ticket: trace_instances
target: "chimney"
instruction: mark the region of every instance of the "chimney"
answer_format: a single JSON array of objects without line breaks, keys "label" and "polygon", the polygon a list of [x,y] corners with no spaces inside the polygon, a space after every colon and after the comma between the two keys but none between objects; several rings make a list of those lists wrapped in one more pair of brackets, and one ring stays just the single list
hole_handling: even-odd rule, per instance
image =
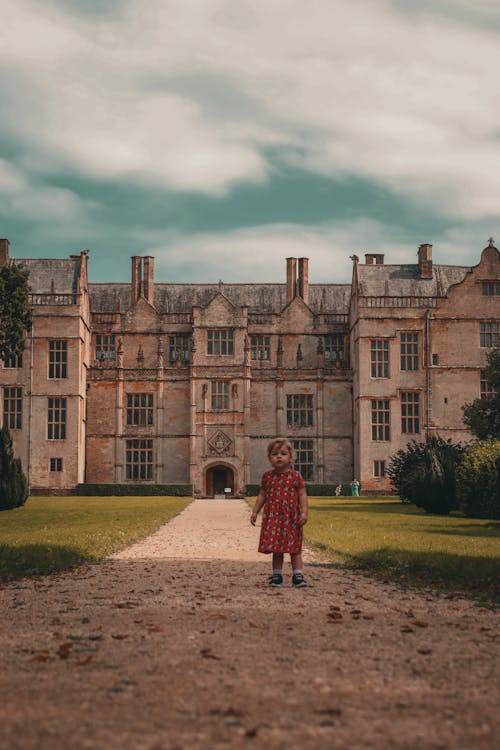
[{"label": "chimney", "polygon": [[148,302],[152,305],[154,304],[154,257],[150,256],[146,256],[143,260],[143,288],[144,296]]},{"label": "chimney", "polygon": [[141,295],[142,288],[141,279],[141,264],[142,258],[139,256],[132,256],[131,290],[130,301],[131,306],[136,303]]},{"label": "chimney", "polygon": [[296,258],[286,258],[287,276],[287,287],[286,300],[287,304],[292,301],[295,297],[297,293],[296,266],[297,262]]},{"label": "chimney", "polygon": [[368,265],[372,265],[374,264],[379,265],[383,265],[384,263],[384,254],[375,254],[371,253],[369,254],[365,254],[365,264]]},{"label": "chimney", "polygon": [[298,294],[308,306],[309,303],[309,289],[308,266],[308,258],[299,258],[298,275]]},{"label": "chimney", "polygon": [[0,240],[0,267],[7,266],[10,260],[9,255],[9,248],[10,244],[8,239],[4,238]]},{"label": "chimney", "polygon": [[432,264],[432,245],[426,243],[420,245],[418,251],[418,261],[420,277],[423,279],[432,279],[433,275]]}]

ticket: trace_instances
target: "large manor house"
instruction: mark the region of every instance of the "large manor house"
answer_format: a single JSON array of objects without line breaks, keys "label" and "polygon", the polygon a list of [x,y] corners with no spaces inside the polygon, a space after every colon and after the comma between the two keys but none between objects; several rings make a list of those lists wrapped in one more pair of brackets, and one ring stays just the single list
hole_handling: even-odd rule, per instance
[{"label": "large manor house", "polygon": [[267,468],[266,445],[275,436],[287,436],[294,444],[297,467],[310,485],[336,485],[357,478],[366,493],[391,490],[386,471],[391,455],[411,441],[435,434],[466,443],[471,437],[463,423],[462,405],[490,391],[484,372],[488,351],[498,344],[500,312],[500,254],[491,239],[474,266],[435,264],[430,243],[419,246],[414,263],[388,264],[381,253],[353,257],[352,284],[309,283],[308,258],[286,258],[282,283],[174,283],[154,281],[154,257],[132,256],[129,283],[88,283],[88,251],[60,259],[10,259],[8,239],[0,242],[0,264],[21,263],[29,270],[30,297],[34,320],[22,356],[0,363],[1,418],[10,428],[16,454],[21,457],[32,493],[75,491],[80,484],[124,484],[191,485],[194,496],[243,495]]}]

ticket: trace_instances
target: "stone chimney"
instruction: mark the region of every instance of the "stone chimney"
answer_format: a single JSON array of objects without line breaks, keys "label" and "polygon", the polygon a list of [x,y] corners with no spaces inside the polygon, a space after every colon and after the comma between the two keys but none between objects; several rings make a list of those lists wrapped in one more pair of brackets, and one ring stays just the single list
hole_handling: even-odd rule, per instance
[{"label": "stone chimney", "polygon": [[287,278],[287,287],[286,300],[287,304],[292,301],[295,297],[297,293],[297,281],[296,276],[297,262],[296,258],[286,258]]},{"label": "stone chimney", "polygon": [[141,295],[142,291],[141,269],[142,259],[140,256],[132,256],[131,281],[131,287],[130,304],[133,305],[137,302]]},{"label": "stone chimney", "polygon": [[143,291],[145,299],[152,305],[154,304],[154,257],[150,256],[146,256],[143,260]]},{"label": "stone chimney", "polygon": [[6,266],[10,262],[9,253],[9,248],[10,244],[8,239],[4,238],[0,240],[0,267]]},{"label": "stone chimney", "polygon": [[308,266],[308,258],[299,258],[298,273],[298,294],[308,306],[309,303],[309,289]]},{"label": "stone chimney", "polygon": [[369,254],[365,254],[365,264],[368,265],[372,265],[374,264],[379,265],[383,265],[384,263],[384,254],[375,254],[371,253]]},{"label": "stone chimney", "polygon": [[426,243],[420,245],[418,251],[418,261],[420,277],[423,279],[432,279],[433,275],[432,260],[432,245]]}]

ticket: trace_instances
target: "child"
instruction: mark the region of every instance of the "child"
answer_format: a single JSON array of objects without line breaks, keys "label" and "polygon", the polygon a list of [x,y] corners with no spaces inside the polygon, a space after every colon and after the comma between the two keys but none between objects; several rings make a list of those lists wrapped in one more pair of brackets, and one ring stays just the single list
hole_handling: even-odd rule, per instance
[{"label": "child", "polygon": [[292,584],[295,588],[307,586],[302,569],[302,544],[303,528],[308,516],[308,500],[304,480],[299,472],[292,468],[293,450],[289,440],[278,438],[268,445],[267,451],[272,470],[264,473],[261,480],[261,488],[251,515],[251,524],[255,525],[259,511],[264,505],[264,510],[258,552],[272,553],[273,574],[269,579],[269,586],[280,587],[283,583],[283,571],[284,553],[290,554],[293,573]]}]

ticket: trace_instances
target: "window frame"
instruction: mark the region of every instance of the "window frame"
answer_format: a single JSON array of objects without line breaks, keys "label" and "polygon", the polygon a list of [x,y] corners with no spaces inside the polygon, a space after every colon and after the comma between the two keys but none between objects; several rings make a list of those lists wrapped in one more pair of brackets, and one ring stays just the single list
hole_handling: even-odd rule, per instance
[{"label": "window frame", "polygon": [[115,334],[107,333],[109,334],[98,333],[100,334],[95,334],[95,357],[96,361],[106,361],[112,362],[116,360],[116,338]]},{"label": "window frame", "polygon": [[47,426],[47,439],[52,441],[55,440],[65,440],[67,435],[67,397],[48,397]]},{"label": "window frame", "polygon": [[[292,443],[295,458],[294,461],[294,469],[300,472],[305,481],[314,481],[315,470],[314,455],[314,443],[313,439],[293,438]],[[302,458],[301,454],[307,454],[305,459]]]},{"label": "window frame", "polygon": [[6,424],[9,430],[18,430],[22,429],[23,395],[23,391],[22,387],[16,386],[3,386],[3,424]]},{"label": "window frame", "polygon": [[500,281],[496,280],[482,280],[482,296],[500,296]]},{"label": "window frame", "polygon": [[496,395],[496,391],[494,387],[488,380],[486,374],[486,370],[482,369],[480,372],[480,399],[487,399],[492,398]]},{"label": "window frame", "polygon": [[372,441],[377,442],[389,442],[391,438],[391,408],[390,399],[371,399],[371,419]]},{"label": "window frame", "polygon": [[413,435],[420,434],[421,430],[420,419],[420,392],[415,390],[405,390],[400,392],[401,422],[401,432],[405,435]]},{"label": "window frame", "polygon": [[334,332],[323,335],[324,358],[326,363],[335,364],[338,359],[342,367],[345,365],[345,348],[346,334],[341,332]]},{"label": "window frame", "polygon": [[480,348],[492,348],[498,346],[499,342],[499,320],[486,320],[484,321],[480,321]]},{"label": "window frame", "polygon": [[251,361],[270,361],[271,341],[271,336],[267,334],[250,334],[250,343]]},{"label": "window frame", "polygon": [[210,404],[211,411],[230,411],[229,388],[230,382],[227,380],[218,379],[210,381]]},{"label": "window frame", "polygon": [[386,474],[386,463],[385,459],[377,459],[373,461],[373,476],[376,478],[385,478]]},{"label": "window frame", "polygon": [[63,457],[51,457],[49,460],[49,473],[58,473],[63,471]]},{"label": "window frame", "polygon": [[402,372],[413,372],[419,370],[419,336],[418,332],[410,331],[400,332],[400,368]]},{"label": "window frame", "polygon": [[154,475],[154,446],[152,438],[127,438],[125,444],[125,481],[130,482],[140,482],[153,481]]},{"label": "window frame", "polygon": [[9,355],[5,360],[4,359],[2,364],[4,369],[22,369],[23,365],[23,352],[22,352],[18,354]]},{"label": "window frame", "polygon": [[314,426],[314,398],[313,394],[297,394],[293,393],[286,395],[286,418],[287,426],[291,428],[306,428]]},{"label": "window frame", "polygon": [[49,344],[48,357],[48,379],[55,380],[68,379],[68,344],[67,339],[50,339],[48,343]]},{"label": "window frame", "polygon": [[127,393],[126,412],[126,426],[149,427],[154,425],[154,394],[149,392],[141,392],[139,393]]},{"label": "window frame", "polygon": [[207,330],[207,355],[212,356],[230,356],[234,355],[234,328],[212,328]]},{"label": "window frame", "polygon": [[390,377],[389,362],[389,340],[386,338],[372,338],[370,341],[370,372],[372,378],[380,378],[387,379]]},{"label": "window frame", "polygon": [[186,363],[189,361],[189,343],[191,334],[187,333],[173,333],[169,335],[169,350],[168,359],[171,364],[177,361],[179,352],[181,355],[181,362]]}]

